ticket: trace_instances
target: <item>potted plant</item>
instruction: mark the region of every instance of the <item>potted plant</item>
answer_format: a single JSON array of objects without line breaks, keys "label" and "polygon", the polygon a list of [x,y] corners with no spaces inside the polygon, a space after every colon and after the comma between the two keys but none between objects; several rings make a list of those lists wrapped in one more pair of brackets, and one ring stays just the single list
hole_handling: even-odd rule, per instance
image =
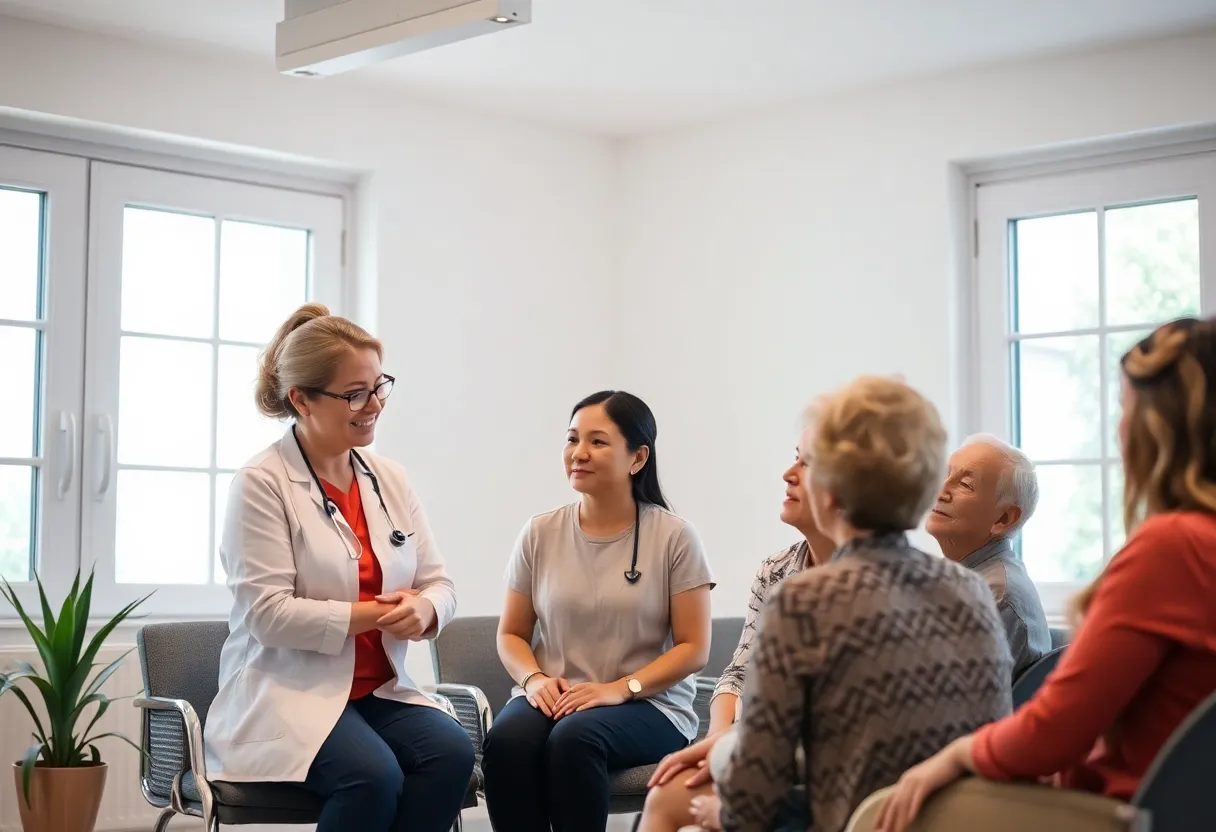
[{"label": "potted plant", "polygon": [[[32,720],[34,742],[13,768],[24,832],[93,832],[106,778],[106,767],[95,742],[108,737],[118,738],[137,748],[128,738],[115,732],[94,732],[95,726],[113,701],[100,690],[121,664],[127,652],[93,674],[95,658],[109,635],[147,598],[132,602],[102,626],[86,645],[93,580],[91,573],[82,589],[79,571],[55,618],[40,580],[38,584],[43,622],[40,628],[23,608],[11,586],[4,581],[0,593],[15,610],[25,626],[44,664],[41,670],[26,662],[18,662],[10,672],[0,672],[0,696],[10,692],[24,705]],[[23,679],[42,697],[42,714],[36,709],[29,692],[16,684]]]}]

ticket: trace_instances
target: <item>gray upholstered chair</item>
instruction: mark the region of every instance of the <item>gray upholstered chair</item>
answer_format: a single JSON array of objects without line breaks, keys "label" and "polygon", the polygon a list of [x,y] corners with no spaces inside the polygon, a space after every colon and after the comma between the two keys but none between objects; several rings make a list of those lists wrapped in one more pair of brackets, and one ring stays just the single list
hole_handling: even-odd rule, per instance
[{"label": "gray upholstered chair", "polygon": [[[508,702],[513,683],[498,659],[496,644],[498,616],[460,618],[454,619],[432,643],[432,658],[438,693],[451,701],[461,722],[473,742],[476,755],[475,776],[481,777],[481,749],[494,717]],[[723,639],[729,643],[728,651],[712,645],[707,672],[712,668],[715,676],[698,678],[694,707],[700,720],[700,737],[708,729],[709,707],[716,676],[729,660],[742,628],[742,619],[715,619],[712,638],[715,646]],[[646,795],[646,784],[655,766],[647,765],[615,772],[612,776],[610,814],[623,814],[641,811]]]},{"label": "gray upholstered chair", "polygon": [[[134,702],[143,712],[141,744],[141,788],[148,803],[162,810],[154,832],[164,832],[175,814],[201,817],[208,832],[218,830],[221,825],[264,824],[315,824],[323,802],[314,794],[291,783],[231,783],[207,780],[202,732],[210,706],[217,692],[220,652],[229,631],[226,621],[146,625],[137,633],[137,646],[145,687],[144,696]],[[475,777],[465,798],[465,809],[477,805]],[[434,697],[454,717],[458,716],[449,701]]]},{"label": "gray upholstered chair", "polygon": [[1025,670],[1013,683],[1012,692],[1013,708],[1016,709],[1029,700],[1039,688],[1050,673],[1057,665],[1067,646],[1063,646],[1050,651]]},{"label": "gray upholstered chair", "polygon": [[1142,778],[1131,804],[1151,814],[1153,832],[1179,832],[1216,829],[1216,805],[1210,793],[1216,768],[1216,692],[1189,715],[1175,730]]},{"label": "gray upholstered chair", "polygon": [[732,659],[744,626],[744,618],[740,617],[713,618],[712,624],[710,653],[706,666],[701,672],[701,676],[717,679],[725,669]]},{"label": "gray upholstered chair", "polygon": [[1063,627],[1049,627],[1052,649],[1060,648],[1068,644],[1071,640],[1072,634],[1070,629]]}]

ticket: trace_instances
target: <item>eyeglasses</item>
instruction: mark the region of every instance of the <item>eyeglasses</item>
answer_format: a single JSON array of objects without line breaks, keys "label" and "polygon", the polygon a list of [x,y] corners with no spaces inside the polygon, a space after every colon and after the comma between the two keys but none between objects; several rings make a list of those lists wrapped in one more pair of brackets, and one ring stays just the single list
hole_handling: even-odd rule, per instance
[{"label": "eyeglasses", "polygon": [[396,379],[392,376],[384,375],[379,383],[371,390],[359,390],[347,393],[338,394],[319,389],[309,388],[306,392],[322,395],[335,399],[346,401],[351,411],[358,412],[365,409],[373,393],[382,404],[388,398],[392,391]]}]

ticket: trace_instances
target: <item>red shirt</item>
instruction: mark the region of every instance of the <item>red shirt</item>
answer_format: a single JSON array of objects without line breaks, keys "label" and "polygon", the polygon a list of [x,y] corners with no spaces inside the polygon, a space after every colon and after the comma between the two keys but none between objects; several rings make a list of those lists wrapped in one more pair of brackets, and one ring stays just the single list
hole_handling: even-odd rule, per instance
[{"label": "red shirt", "polygon": [[[362,555],[359,562],[359,601],[372,601],[382,592],[383,578],[382,569],[373,551],[360,495],[358,480],[354,478],[349,493],[344,493],[330,482],[321,481],[327,496],[332,499],[362,545]],[[359,700],[395,677],[395,672],[383,649],[381,632],[377,629],[355,636],[355,665],[350,700]]]},{"label": "red shirt", "polygon": [[1125,800],[1132,797],[1142,776],[1174,730],[1216,687],[1216,516],[1201,511],[1159,514],[1146,520],[1110,563],[1074,640],[1036,695],[1013,715],[978,731],[972,752],[978,773],[990,779],[1028,779],[1058,774],[1060,786],[1090,791]]}]

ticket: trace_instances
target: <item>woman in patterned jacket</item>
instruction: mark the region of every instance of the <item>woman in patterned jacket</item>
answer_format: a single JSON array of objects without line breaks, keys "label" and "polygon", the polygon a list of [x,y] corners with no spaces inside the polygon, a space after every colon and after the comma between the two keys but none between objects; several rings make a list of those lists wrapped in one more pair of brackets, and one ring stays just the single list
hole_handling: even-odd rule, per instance
[{"label": "woman in patterned jacket", "polygon": [[645,808],[638,832],[671,832],[716,814],[716,802],[706,761],[717,740],[731,728],[738,718],[746,671],[761,609],[774,588],[786,578],[829,558],[835,546],[817,527],[809,506],[802,495],[800,453],[796,451],[794,463],[782,474],[786,485],[780,519],[801,533],[804,539],[764,559],[752,583],[744,627],[734,655],[718,681],[712,698],[710,727],[704,739],[665,758],[652,776]]},{"label": "woman in patterned jacket", "polygon": [[[913,548],[905,533],[917,527],[933,502],[944,474],[946,434],[934,405],[901,381],[864,376],[819,399],[809,412],[802,440],[802,496],[811,506],[818,527],[838,545],[828,562],[786,580],[764,605],[747,676],[743,708],[732,752],[715,781],[721,804],[718,820],[724,832],[771,832],[796,780],[806,787],[802,803],[815,832],[842,832],[855,808],[871,793],[896,781],[904,771],[966,733],[1010,711],[1012,656],[990,589],[976,572]],[[800,778],[793,761],[799,746],[805,754],[805,772]]]}]

